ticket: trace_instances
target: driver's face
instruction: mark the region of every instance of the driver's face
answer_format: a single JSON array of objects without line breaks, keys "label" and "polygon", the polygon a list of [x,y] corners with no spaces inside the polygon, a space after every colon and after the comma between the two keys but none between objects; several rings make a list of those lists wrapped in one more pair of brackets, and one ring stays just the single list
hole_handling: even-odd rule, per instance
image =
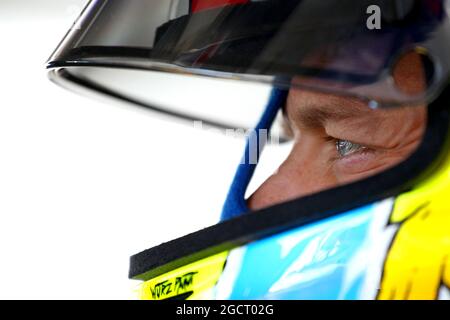
[{"label": "driver's face", "polygon": [[[384,170],[400,162],[413,152],[420,142],[426,125],[426,106],[416,107],[407,107],[387,110],[371,110],[362,102],[348,98],[295,89],[290,90],[285,110],[286,120],[293,133],[294,145],[288,157],[274,174],[261,185],[248,201],[249,208],[255,210],[364,178]],[[401,60],[394,71],[394,80],[406,91],[413,92],[421,89],[424,84],[423,70],[419,58],[415,55],[409,55]]]}]

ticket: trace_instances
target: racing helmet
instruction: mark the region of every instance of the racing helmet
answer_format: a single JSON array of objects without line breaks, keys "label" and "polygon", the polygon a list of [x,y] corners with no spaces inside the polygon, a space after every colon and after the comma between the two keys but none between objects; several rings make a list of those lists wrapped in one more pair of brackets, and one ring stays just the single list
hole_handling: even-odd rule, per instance
[{"label": "racing helmet", "polygon": [[[406,159],[373,175],[261,208],[254,212],[249,208],[246,193],[268,139],[258,134],[248,134],[244,157],[239,165],[224,205],[220,223],[133,255],[130,260],[129,278],[141,281],[139,292],[141,298],[150,300],[179,299],[425,299],[450,298],[450,203],[446,200],[450,192],[449,112],[450,96],[450,2],[445,0],[325,0],[91,0],[47,63],[50,79],[76,91],[93,92],[147,108],[159,113],[190,121],[200,119],[210,126],[221,128],[241,128],[274,132],[292,91],[311,92],[359,101],[368,111],[409,109],[414,110],[426,105],[426,124],[420,143]],[[244,84],[266,85],[270,89],[266,103],[258,111],[258,121],[246,119],[247,110],[241,105],[237,109],[231,104],[223,109],[220,118],[214,117],[217,108],[202,108],[186,111],[180,101],[162,102],[158,97],[162,93],[147,87],[148,79],[164,79],[168,74],[187,83],[199,79],[234,81]],[[395,69],[411,54],[421,63],[423,82],[417,90],[408,90],[395,78]],[[189,95],[201,100],[202,89]],[[333,106],[337,110],[346,111],[348,107],[344,104]],[[293,137],[280,130],[283,142]]]}]

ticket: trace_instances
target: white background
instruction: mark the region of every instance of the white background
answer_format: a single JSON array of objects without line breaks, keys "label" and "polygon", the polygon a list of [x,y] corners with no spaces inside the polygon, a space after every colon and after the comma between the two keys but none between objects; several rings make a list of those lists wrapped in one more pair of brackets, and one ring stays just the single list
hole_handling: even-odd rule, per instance
[{"label": "white background", "polygon": [[48,81],[44,66],[47,59],[70,26],[85,2],[81,0],[1,0],[0,7],[0,299],[124,299],[133,298],[134,283],[127,278],[129,256],[149,247],[215,223],[233,173],[241,155],[242,141],[195,129],[156,118],[153,114],[136,108],[112,105],[76,95],[60,88]]}]

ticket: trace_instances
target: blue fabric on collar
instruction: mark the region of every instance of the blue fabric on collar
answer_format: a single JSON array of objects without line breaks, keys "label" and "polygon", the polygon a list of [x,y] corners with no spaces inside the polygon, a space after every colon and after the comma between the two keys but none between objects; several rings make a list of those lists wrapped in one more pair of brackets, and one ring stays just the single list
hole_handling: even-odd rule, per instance
[{"label": "blue fabric on collar", "polygon": [[[262,116],[254,130],[255,134],[248,135],[247,142],[244,155],[240,163],[230,188],[225,202],[223,208],[221,216],[221,221],[227,220],[238,216],[247,213],[249,210],[245,200],[245,193],[253,175],[263,149],[265,145],[265,141],[261,141],[260,130],[266,129],[269,133],[278,112],[286,102],[288,91],[279,89],[273,89],[271,93],[269,101],[264,111]],[[251,151],[251,146],[259,146],[256,157],[257,157],[256,161],[248,161],[252,158]]]}]

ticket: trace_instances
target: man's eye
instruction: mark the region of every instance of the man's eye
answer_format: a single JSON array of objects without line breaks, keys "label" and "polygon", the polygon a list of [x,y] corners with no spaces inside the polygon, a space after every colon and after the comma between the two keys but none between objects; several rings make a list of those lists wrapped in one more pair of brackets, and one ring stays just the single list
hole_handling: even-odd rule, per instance
[{"label": "man's eye", "polygon": [[336,148],[338,152],[341,157],[345,157],[362,150],[366,148],[365,147],[359,144],[357,144],[347,140],[337,140],[336,143]]}]

